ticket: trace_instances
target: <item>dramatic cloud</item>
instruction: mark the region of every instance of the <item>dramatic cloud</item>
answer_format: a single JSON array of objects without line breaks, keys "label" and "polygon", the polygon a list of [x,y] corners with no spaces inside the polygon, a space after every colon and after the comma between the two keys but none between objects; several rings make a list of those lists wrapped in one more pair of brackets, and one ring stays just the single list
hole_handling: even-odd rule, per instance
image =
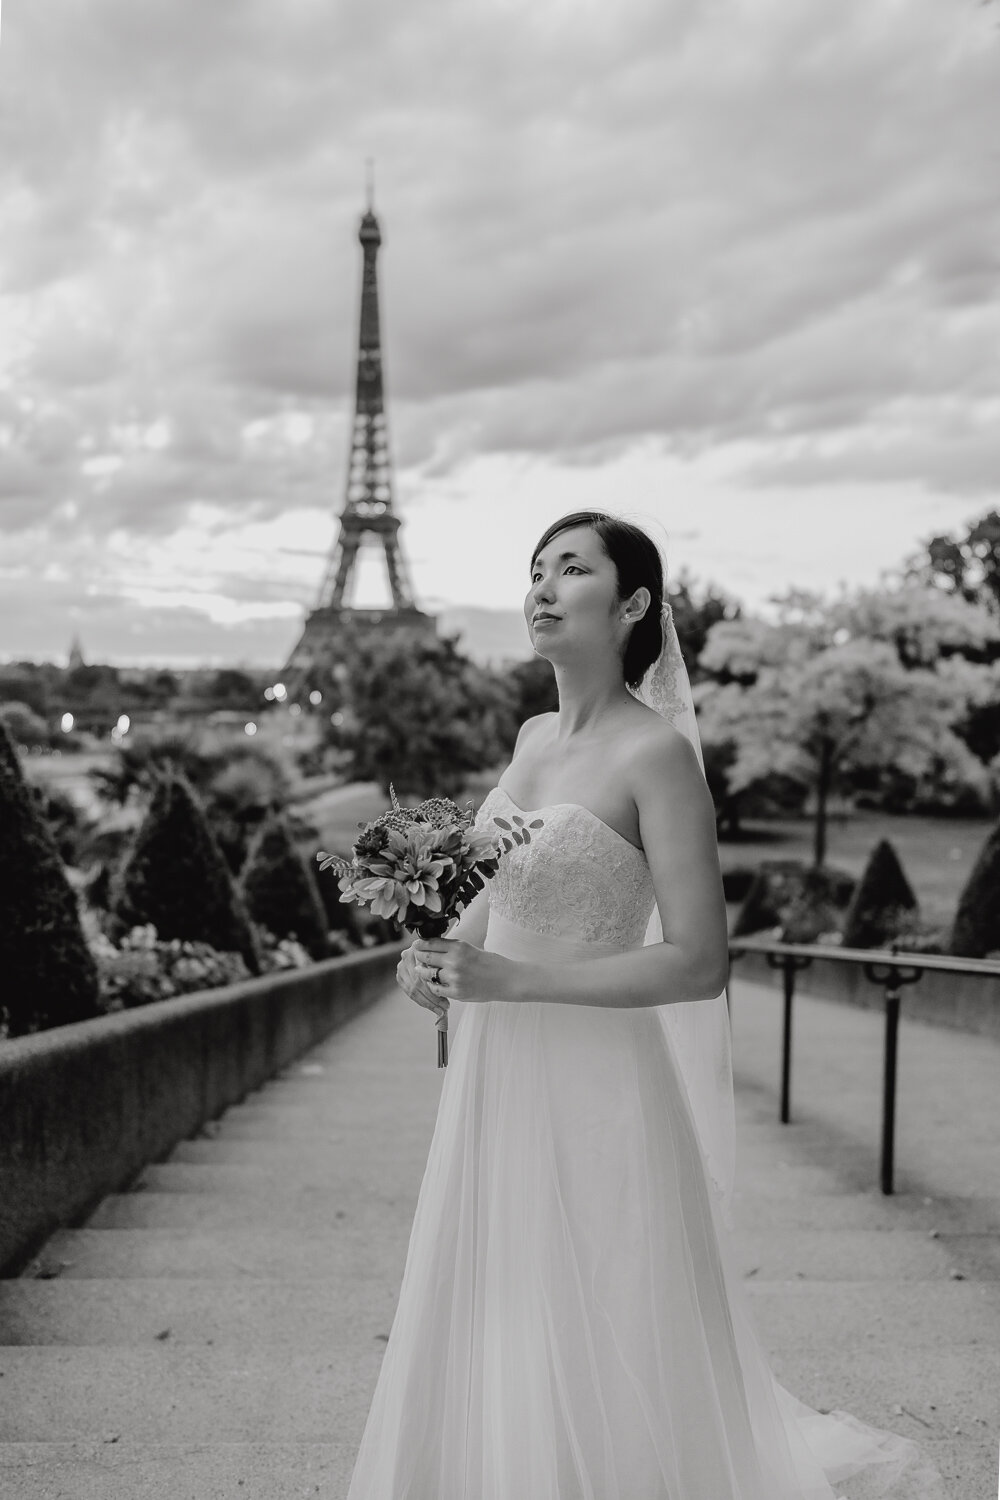
[{"label": "dramatic cloud", "polygon": [[[149,610],[166,632],[153,591],[183,596],[191,554],[205,561],[207,652],[228,608],[284,608],[290,621],[311,596],[341,501],[356,329],[363,158],[375,156],[390,426],[410,549],[429,558],[424,596],[467,603],[458,545],[442,545],[434,500],[447,496],[484,527],[505,524],[483,475],[533,466],[556,514],[577,504],[584,474],[642,455],[652,507],[668,527],[678,522],[654,496],[684,473],[692,494],[740,497],[762,517],[785,488],[806,507],[837,486],[888,516],[911,485],[913,525],[896,555],[939,518],[974,514],[997,474],[1000,385],[1000,214],[993,147],[1000,131],[1000,45],[993,10],[968,0],[848,0],[826,12],[771,0],[462,0],[375,0],[351,6],[308,0],[148,0],[51,0],[8,15],[0,46],[0,533],[7,581],[29,584],[49,565]],[[755,593],[788,583],[800,563],[761,539]],[[69,634],[63,617],[41,627],[0,634],[0,655]],[[292,538],[288,555],[243,543],[269,526]],[[721,551],[705,564],[723,583]],[[96,603],[77,606],[97,625]]]}]

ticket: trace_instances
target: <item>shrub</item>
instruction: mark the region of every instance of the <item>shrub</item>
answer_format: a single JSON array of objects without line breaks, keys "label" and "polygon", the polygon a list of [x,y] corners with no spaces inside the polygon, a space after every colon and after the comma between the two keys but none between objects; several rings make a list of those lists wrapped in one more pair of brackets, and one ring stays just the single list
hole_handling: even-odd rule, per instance
[{"label": "shrub", "polygon": [[152,924],[162,938],[206,943],[217,951],[241,953],[251,973],[260,973],[260,949],[245,907],[233,883],[229,869],[195,796],[185,778],[171,773],[159,781],[148,812],[137,833],[133,847],[112,883],[111,908],[119,931]]},{"label": "shrub", "polygon": [[918,902],[893,846],[888,839],[882,839],[874,847],[857,886],[845,917],[843,941],[846,947],[872,948],[885,946],[897,936],[909,931],[918,910]]},{"label": "shrub", "polygon": [[734,922],[733,936],[742,936],[777,927],[782,940],[792,942],[812,942],[840,926],[840,912],[849,900],[854,888],[854,879],[846,872],[824,866],[818,868],[799,861],[763,861]]},{"label": "shrub", "polygon": [[154,926],[148,923],[124,934],[117,946],[97,930],[91,935],[91,944],[100,974],[102,1008],[109,1012],[140,1006],[177,995],[230,984],[250,978],[243,956],[234,952],[219,952],[202,942],[160,939]]},{"label": "shrub", "polygon": [[960,897],[948,942],[948,951],[956,956],[980,958],[1000,951],[1000,821],[985,841]]},{"label": "shrub", "polygon": [[0,721],[14,742],[28,748],[49,745],[50,733],[45,719],[24,702],[16,700],[9,700],[0,704]]},{"label": "shrub", "polygon": [[0,724],[0,899],[0,970],[4,985],[2,1016],[8,1035],[18,1035],[91,1017],[99,1012],[98,973],[83,935],[76,898],[69,883],[51,833],[22,774],[17,756],[6,729]]},{"label": "shrub", "polygon": [[282,817],[274,815],[260,828],[251,845],[239,882],[240,889],[252,918],[280,938],[294,936],[316,960],[327,953],[327,922],[315,875],[298,850]]},{"label": "shrub", "polygon": [[287,782],[282,769],[269,759],[256,753],[246,753],[240,748],[207,781],[202,792],[207,816],[231,871],[238,874],[244,866],[253,840],[271,814],[283,807],[287,798]]}]

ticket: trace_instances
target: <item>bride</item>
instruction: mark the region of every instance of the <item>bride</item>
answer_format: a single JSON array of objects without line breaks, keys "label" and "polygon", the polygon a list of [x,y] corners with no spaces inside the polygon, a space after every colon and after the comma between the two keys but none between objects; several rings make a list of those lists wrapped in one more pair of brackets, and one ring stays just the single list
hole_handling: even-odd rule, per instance
[{"label": "bride", "polygon": [[671,618],[658,548],[642,530],[619,518],[588,510],[549,526],[533,552],[524,613],[534,649],[555,668],[560,708],[522,725],[511,762],[480,808],[478,825],[524,823],[529,832],[443,940],[416,940],[401,958],[397,979],[410,998],[442,1016],[454,1002],[459,1012],[396,1312],[347,1500],[825,1500],[886,1495],[902,1500],[945,1496],[939,1477],[910,1440],[869,1427],[846,1412],[816,1413],[777,1384],[752,1326],[729,1231],[734,1134],[727,1001],[727,925],[711,798],[705,781],[690,689]]}]

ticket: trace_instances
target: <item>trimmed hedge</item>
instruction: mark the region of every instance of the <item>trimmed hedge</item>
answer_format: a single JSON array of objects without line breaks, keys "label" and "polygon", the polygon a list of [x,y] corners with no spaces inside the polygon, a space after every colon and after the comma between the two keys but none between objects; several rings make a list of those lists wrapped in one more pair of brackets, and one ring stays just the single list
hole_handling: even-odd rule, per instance
[{"label": "trimmed hedge", "polygon": [[240,952],[252,974],[261,972],[261,952],[245,906],[235,887],[228,866],[194,792],[184,777],[174,772],[159,780],[147,816],[138,830],[131,851],[112,882],[111,911],[121,931],[151,923],[162,940],[176,938],[207,943],[219,951]]},{"label": "trimmed hedge", "polygon": [[980,958],[1000,951],[1000,822],[998,822],[985,841],[960,897],[948,945],[950,952],[956,956]]},{"label": "trimmed hedge", "polygon": [[239,887],[253,920],[279,938],[294,936],[315,960],[328,953],[326,916],[315,875],[298,850],[283,817],[274,814],[260,828],[252,841],[239,881]]},{"label": "trimmed hedge", "polygon": [[76,899],[61,862],[54,838],[22,773],[18,757],[5,727],[0,723],[0,980],[0,1013],[10,1035],[15,1036],[91,1018],[100,1013],[98,972],[82,931]]},{"label": "trimmed hedge", "polygon": [[917,898],[905,874],[895,849],[888,839],[882,839],[875,845],[859,881],[845,918],[843,937],[843,946],[855,948],[872,948],[888,946],[918,910]]}]

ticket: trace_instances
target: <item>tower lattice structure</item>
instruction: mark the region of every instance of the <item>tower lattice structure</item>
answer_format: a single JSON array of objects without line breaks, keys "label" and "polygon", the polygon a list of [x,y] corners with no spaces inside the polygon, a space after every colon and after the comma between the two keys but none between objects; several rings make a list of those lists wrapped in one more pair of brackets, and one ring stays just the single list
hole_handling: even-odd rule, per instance
[{"label": "tower lattice structure", "polygon": [[[387,430],[376,256],[382,242],[379,224],[370,202],[360,224],[359,237],[363,252],[363,264],[354,411],[344,506],[341,512],[339,531],[327,563],[316,606],[307,616],[302,634],[283,672],[290,691],[307,681],[315,686],[336,672],[350,640],[360,630],[392,630],[404,627],[431,634],[436,630],[434,618],[417,608],[399,536],[401,520],[393,511],[393,477]],[[391,598],[390,608],[358,608],[352,601],[361,549],[371,537],[382,550]]]}]

